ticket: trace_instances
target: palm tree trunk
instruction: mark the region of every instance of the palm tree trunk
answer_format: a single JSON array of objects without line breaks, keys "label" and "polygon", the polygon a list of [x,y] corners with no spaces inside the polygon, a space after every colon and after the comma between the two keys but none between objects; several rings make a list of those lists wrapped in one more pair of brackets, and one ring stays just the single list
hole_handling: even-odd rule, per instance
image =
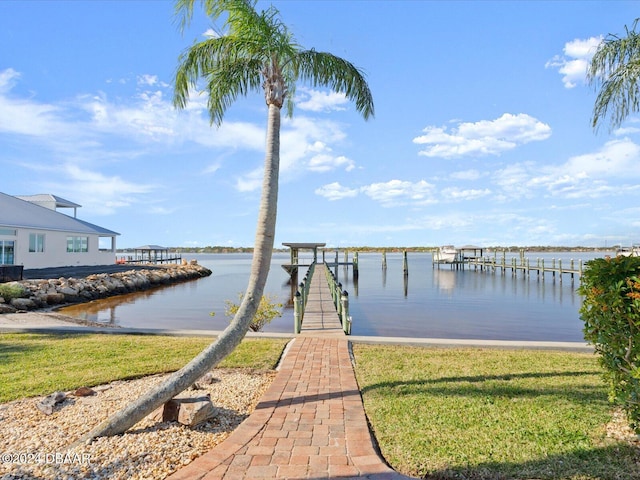
[{"label": "palm tree trunk", "polygon": [[161,384],[124,408],[81,437],[71,447],[90,442],[96,437],[116,435],[124,432],[165,403],[192,385],[203,375],[213,368],[236,348],[244,337],[259,306],[269,272],[274,243],[277,209],[279,161],[280,107],[270,104],[268,115],[265,162],[261,201],[257,221],[254,250],[248,287],[238,310],[231,323],[212,344],[207,347],[184,367],[170,376]]}]

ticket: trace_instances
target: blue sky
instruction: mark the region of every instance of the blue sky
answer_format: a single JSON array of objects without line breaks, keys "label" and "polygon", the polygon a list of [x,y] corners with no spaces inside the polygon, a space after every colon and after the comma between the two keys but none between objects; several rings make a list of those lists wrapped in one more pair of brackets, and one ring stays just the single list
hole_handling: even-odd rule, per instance
[{"label": "blue sky", "polygon": [[[539,245],[596,246],[640,242],[640,116],[631,117],[619,130],[594,132],[589,123],[596,92],[584,82],[585,66],[595,45],[607,34],[624,32],[640,14],[636,1],[382,1],[276,0],[258,3],[259,10],[273,3],[301,46],[329,52],[349,60],[364,71],[375,98],[376,118],[365,122],[342,96],[300,84],[293,119],[283,119],[281,138],[281,174],[276,246],[284,242],[326,242],[329,246]],[[180,53],[214,26],[198,9],[191,25],[182,35],[174,22],[172,1],[5,1],[0,1],[0,192],[16,195],[52,193],[82,205],[78,217],[120,233],[118,247],[160,244],[168,246],[253,245],[264,150],[266,108],[260,93],[240,100],[229,109],[220,128],[209,126],[205,96],[195,96],[185,112],[172,108],[172,80]]]}]

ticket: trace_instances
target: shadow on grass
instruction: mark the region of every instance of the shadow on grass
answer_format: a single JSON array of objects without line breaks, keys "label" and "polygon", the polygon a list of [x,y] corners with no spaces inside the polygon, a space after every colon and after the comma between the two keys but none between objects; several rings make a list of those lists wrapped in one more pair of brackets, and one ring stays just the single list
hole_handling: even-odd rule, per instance
[{"label": "shadow on grass", "polygon": [[[436,399],[441,406],[451,399],[451,405],[456,405],[455,398],[469,398],[474,406],[482,411],[484,404],[500,399],[531,399],[544,410],[551,411],[558,407],[556,414],[561,423],[572,415],[590,416],[609,408],[605,387],[598,371],[576,369],[572,371],[546,372],[528,372],[509,374],[445,377],[383,382],[361,387],[367,404],[367,395],[390,399],[386,405],[393,410],[394,399],[407,398],[408,402],[403,404],[404,412],[413,408],[420,409],[420,405],[429,405],[430,399]],[[429,460],[427,450],[421,467],[420,461],[409,467],[422,478],[433,480],[501,480],[514,479],[603,480],[640,480],[640,449],[636,446],[607,439],[594,439],[588,444],[572,444],[571,435],[563,437],[564,427],[560,426],[560,437],[553,433],[550,445],[540,444],[540,452],[551,451],[547,454],[500,456],[499,460],[491,461],[489,443],[482,458],[471,459],[466,462],[453,460],[439,470],[426,471]],[[508,429],[494,432],[497,451],[517,451],[523,439],[509,433],[509,428],[527,428],[508,415],[498,416]],[[580,428],[595,428],[588,421],[574,433],[586,441],[587,431],[583,432]],[[501,402],[497,408],[510,410],[511,402]],[[414,415],[421,415],[417,411],[412,414],[417,426],[424,423]],[[523,415],[517,406],[526,405],[518,402],[514,404],[516,415]],[[547,425],[552,431],[556,422],[547,419]],[[540,428],[534,419],[532,427],[534,432]],[[473,444],[475,439],[470,435],[466,442]],[[375,424],[375,413],[371,419]],[[506,447],[499,447],[506,441]]]},{"label": "shadow on grass", "polygon": [[[574,371],[570,372],[559,372],[537,373],[533,372],[497,375],[489,375],[446,377],[434,379],[425,379],[406,381],[382,382],[360,388],[363,395],[382,390],[390,390],[395,396],[430,394],[476,397],[488,395],[522,397],[562,396],[581,403],[596,401],[606,403],[606,395],[601,384],[588,385],[584,384],[572,384],[568,387],[561,379],[584,377],[590,377],[601,378],[601,373],[592,371]],[[528,387],[523,386],[516,381],[530,379],[551,379],[557,379],[553,386],[543,383]]]},{"label": "shadow on grass", "polygon": [[514,462],[492,462],[482,463],[472,467],[448,468],[423,474],[422,478],[430,480],[471,480],[544,479],[632,480],[640,479],[640,449],[624,444],[617,444],[608,446],[577,450],[563,454],[553,455],[539,459],[520,463]]},{"label": "shadow on grass", "polygon": [[33,333],[0,333],[0,363],[5,363],[14,355],[33,353],[50,347],[43,342],[49,342],[67,340],[74,338],[78,338],[86,334],[78,333],[46,333],[35,332]]},{"label": "shadow on grass", "polygon": [[13,356],[25,354],[33,351],[40,347],[34,344],[17,343],[5,342],[0,342],[0,364],[4,364],[10,361],[10,358]]}]

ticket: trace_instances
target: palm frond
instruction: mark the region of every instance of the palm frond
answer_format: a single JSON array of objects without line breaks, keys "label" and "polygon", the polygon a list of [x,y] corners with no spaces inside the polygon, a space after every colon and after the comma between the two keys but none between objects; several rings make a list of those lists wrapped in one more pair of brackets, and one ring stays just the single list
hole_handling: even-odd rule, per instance
[{"label": "palm frond", "polygon": [[245,95],[251,90],[260,90],[260,81],[261,61],[251,58],[246,58],[246,45],[229,37],[211,38],[194,44],[181,55],[175,77],[175,85],[173,103],[178,108],[185,108],[189,99],[189,92],[197,87],[198,82],[202,77],[207,79],[207,88],[209,95],[210,118],[213,123],[220,125],[224,113],[229,105],[228,98],[235,99],[239,93]]},{"label": "palm frond", "polygon": [[[289,115],[293,113],[295,88],[298,81],[306,82],[314,86],[323,86],[345,94],[348,99],[354,102],[357,110],[366,120],[374,115],[373,99],[363,73],[351,63],[334,55],[313,50],[302,50],[286,26],[280,20],[278,10],[272,6],[258,13],[254,8],[258,0],[200,0],[208,15],[215,20],[226,13],[224,36],[196,43],[181,55],[175,78],[174,106],[184,108],[188,100],[190,90],[195,88],[199,79],[205,78],[209,97],[208,105],[211,122],[219,125],[226,110],[238,96],[260,88],[261,79],[268,103],[285,106]],[[195,0],[177,0],[176,8],[186,19],[191,17]]]},{"label": "palm frond", "polygon": [[335,91],[344,93],[347,98],[355,103],[357,111],[361,113],[366,120],[375,114],[372,94],[362,71],[346,60],[329,53],[312,50],[300,51],[293,61],[292,66],[296,73],[297,78],[314,86],[323,86],[331,88]]},{"label": "palm frond", "polygon": [[599,45],[589,65],[587,72],[587,80],[590,85],[600,88],[595,102],[592,119],[592,127],[597,130],[606,116],[610,116],[610,129],[614,129],[620,126],[630,113],[640,111],[640,91],[638,83],[640,76],[640,34],[635,30],[639,20],[636,20],[631,29],[625,27],[627,36],[621,37],[610,35]]},{"label": "palm frond", "polygon": [[218,69],[207,75],[207,81],[206,90],[209,94],[208,105],[208,109],[211,123],[215,124],[219,126],[222,122],[226,110],[234,103],[238,96],[245,96],[252,91],[260,91],[261,87],[260,62],[253,59],[238,59],[234,62],[227,62],[220,64]]}]

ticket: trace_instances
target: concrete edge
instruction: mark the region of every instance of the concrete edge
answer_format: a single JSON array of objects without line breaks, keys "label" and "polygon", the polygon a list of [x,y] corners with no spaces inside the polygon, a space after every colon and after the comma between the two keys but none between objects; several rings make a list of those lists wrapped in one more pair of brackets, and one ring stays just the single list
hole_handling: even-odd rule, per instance
[{"label": "concrete edge", "polygon": [[[345,336],[346,339],[353,343],[426,347],[463,347],[486,348],[519,349],[539,349],[594,352],[593,346],[583,342],[524,341],[502,340],[461,339],[419,338],[394,337],[359,336]],[[218,337],[222,332],[211,330],[158,329],[109,328],[101,327],[67,326],[0,326],[0,333],[73,333],[122,334],[158,335],[181,336],[208,337]],[[288,339],[297,338],[295,334],[268,332],[247,332],[246,338],[279,338]]]}]

